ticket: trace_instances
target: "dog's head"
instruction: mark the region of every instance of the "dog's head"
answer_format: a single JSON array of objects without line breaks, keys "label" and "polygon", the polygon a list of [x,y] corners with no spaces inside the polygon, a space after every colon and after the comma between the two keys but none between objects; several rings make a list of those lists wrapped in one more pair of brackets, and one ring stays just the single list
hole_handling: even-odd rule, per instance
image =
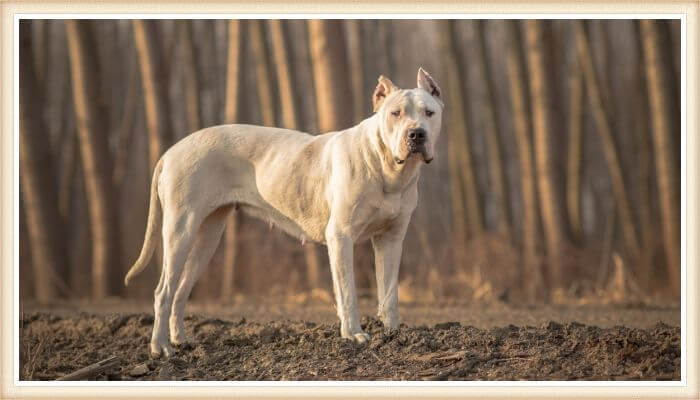
[{"label": "dog's head", "polygon": [[397,87],[386,77],[380,76],[373,97],[374,111],[379,115],[380,127],[380,133],[383,141],[390,150],[396,163],[402,164],[412,157],[421,157],[424,162],[429,163],[434,157],[434,147],[441,130],[442,113],[444,106],[441,90],[434,79],[423,69],[419,68],[417,78],[417,89],[401,89]]}]

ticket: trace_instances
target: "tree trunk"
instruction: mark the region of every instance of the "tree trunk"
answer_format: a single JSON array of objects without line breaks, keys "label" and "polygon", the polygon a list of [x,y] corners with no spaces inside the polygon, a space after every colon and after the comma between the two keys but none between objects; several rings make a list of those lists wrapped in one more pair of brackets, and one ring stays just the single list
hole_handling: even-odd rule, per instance
[{"label": "tree trunk", "polygon": [[[241,29],[242,21],[233,19],[228,22],[228,40],[227,73],[225,104],[225,123],[236,123],[239,119],[242,56],[242,40]],[[230,299],[233,294],[236,268],[237,248],[237,237],[239,217],[237,212],[234,208],[229,215],[224,238],[224,267],[222,275],[221,298],[225,300]]]},{"label": "tree trunk", "polygon": [[556,289],[562,286],[561,256],[565,239],[562,227],[561,213],[555,186],[554,172],[551,158],[550,137],[551,108],[547,83],[547,74],[545,70],[543,37],[541,31],[541,20],[527,20],[525,24],[526,30],[527,57],[530,87],[531,110],[533,117],[534,145],[536,168],[541,214],[545,237],[549,269],[550,287]]},{"label": "tree trunk", "polygon": [[[60,103],[60,120],[59,125],[60,139],[57,147],[59,154],[57,158],[58,168],[58,200],[60,213],[64,222],[72,219],[71,211],[73,207],[75,176],[80,169],[79,152],[79,142],[75,127],[75,121],[71,98],[72,94],[70,79],[64,79],[61,85],[61,96],[57,99]],[[69,58],[65,43],[62,43],[61,57],[53,63],[59,63],[66,68],[61,69],[62,73],[69,74]],[[72,228],[66,224],[63,231],[72,238]],[[71,245],[71,239],[67,239],[66,244],[67,253],[70,253]],[[59,21],[61,25],[64,21]]]},{"label": "tree trunk", "polygon": [[[19,255],[19,298],[23,300],[32,298],[36,299],[35,290],[37,283],[34,277],[34,265],[31,259],[31,246],[27,223],[24,195],[22,192],[23,187],[20,186],[19,195]],[[49,301],[44,299],[39,301],[44,302]]]},{"label": "tree trunk", "polygon": [[379,64],[381,73],[387,76],[392,76],[397,73],[396,64],[392,51],[394,49],[391,20],[375,20],[376,24],[376,35],[375,39],[379,48]]},{"label": "tree trunk", "polygon": [[364,40],[363,33],[362,20],[354,19],[350,19],[345,21],[347,36],[348,51],[350,66],[350,76],[352,88],[354,117],[354,122],[358,123],[365,119],[366,115],[369,111],[368,103],[366,99],[370,99],[370,93],[365,93],[364,84],[365,75],[364,72],[364,60],[362,51]]},{"label": "tree trunk", "polygon": [[134,63],[135,67],[132,70],[129,76],[129,81],[124,103],[124,110],[118,131],[117,148],[116,146],[114,168],[112,178],[113,184],[117,191],[121,191],[123,180],[127,170],[133,135],[135,128],[136,115],[139,102],[139,91],[138,66]]},{"label": "tree trunk", "polygon": [[461,77],[465,68],[459,54],[457,42],[456,22],[451,20],[446,22],[446,31],[444,35],[445,44],[448,50],[447,67],[448,91],[449,103],[454,111],[449,113],[449,121],[455,121],[448,126],[457,128],[452,130],[458,144],[457,152],[459,159],[460,173],[462,180],[462,186],[467,215],[468,236],[475,237],[482,234],[484,229],[482,209],[477,187],[476,174],[472,157],[471,135],[469,129],[468,110],[463,90],[464,86]]},{"label": "tree trunk", "polygon": [[[283,37],[285,37],[281,20],[274,19],[269,21],[269,26],[272,39],[274,62],[276,66],[276,72],[280,95],[280,99],[282,112],[282,127],[289,129],[299,130],[298,121],[298,115],[296,107],[295,95],[292,84],[292,74],[288,51]],[[303,250],[307,271],[307,275],[314,277],[314,287],[318,285],[320,278],[318,278],[320,268],[320,263],[317,251],[317,247],[313,242],[303,244]]]},{"label": "tree trunk", "polygon": [[523,217],[522,230],[523,266],[521,273],[521,281],[526,282],[525,290],[530,300],[534,300],[544,289],[543,275],[537,254],[537,244],[539,240],[539,234],[537,225],[538,211],[535,182],[532,145],[530,137],[526,89],[524,83],[524,63],[519,41],[518,22],[514,21],[505,21],[507,43],[506,60],[507,74],[511,96],[511,102],[514,124],[514,130],[518,154]]},{"label": "tree trunk", "polygon": [[197,49],[194,42],[193,35],[192,20],[178,20],[177,27],[182,45],[181,45],[183,60],[185,88],[185,105],[187,117],[187,128],[190,133],[203,128],[200,103],[200,84],[199,80],[200,74],[197,63],[199,59]]},{"label": "tree trunk", "polygon": [[286,43],[284,29],[282,21],[277,19],[268,20],[269,29],[272,41],[273,53],[275,69],[278,85],[283,127],[289,129],[299,129],[298,124],[298,117],[295,105],[295,95],[292,83],[292,70]]},{"label": "tree trunk", "polygon": [[55,166],[53,161],[47,134],[48,130],[41,112],[44,108],[38,85],[38,79],[35,68],[32,42],[31,21],[21,21],[20,26],[20,68],[21,72],[20,87],[20,159],[22,171],[20,175],[31,255],[35,298],[41,302],[47,302],[61,295],[67,296],[65,282],[62,287],[58,283],[68,281],[68,261],[61,218],[58,207],[58,193],[56,185]]},{"label": "tree trunk", "polygon": [[350,127],[353,119],[353,106],[352,93],[348,76],[349,72],[345,38],[343,32],[342,21],[334,20],[308,20],[308,26],[310,47],[315,89],[316,105],[318,116],[318,129],[323,133]]},{"label": "tree trunk", "polygon": [[485,96],[481,101],[481,111],[484,116],[484,135],[486,139],[489,160],[490,186],[493,191],[494,199],[499,215],[497,230],[510,240],[511,234],[510,229],[511,219],[508,201],[509,197],[507,183],[504,171],[504,164],[502,156],[502,147],[499,133],[497,126],[496,110],[494,106],[494,87],[492,75],[488,72],[492,70],[488,56],[488,47],[486,41],[486,20],[479,20],[476,31],[478,46],[477,63],[486,88]]},{"label": "tree trunk", "polygon": [[[58,188],[59,192],[58,204],[60,213],[65,222],[71,217],[71,210],[73,205],[74,193],[74,185],[76,173],[79,169],[79,140],[75,132],[75,127],[73,122],[68,123],[69,116],[63,116],[64,121],[62,128],[65,132],[61,147],[59,184]],[[66,104],[63,108],[65,112],[73,112],[70,106]],[[68,104],[70,100],[66,99]]]},{"label": "tree trunk", "polygon": [[262,125],[271,127],[276,125],[275,118],[276,114],[273,99],[275,98],[272,85],[270,70],[270,63],[268,59],[265,40],[263,25],[261,20],[248,20],[249,35],[255,62],[255,69],[257,81],[257,87],[262,121]]},{"label": "tree trunk", "polygon": [[568,140],[567,163],[566,196],[569,222],[574,240],[581,242],[583,235],[581,212],[581,162],[583,151],[582,133],[583,125],[583,79],[580,62],[575,55],[569,75],[569,113],[568,126],[569,136]]},{"label": "tree trunk", "polygon": [[149,138],[149,160],[152,171],[160,157],[168,147],[172,137],[168,96],[167,75],[162,54],[163,42],[160,37],[156,20],[132,20],[134,38],[139,60]]},{"label": "tree trunk", "polygon": [[613,139],[610,122],[603,105],[598,78],[596,74],[584,26],[582,21],[578,20],[574,22],[576,37],[576,44],[578,55],[578,59],[581,65],[586,84],[586,89],[596,124],[598,133],[600,134],[604,153],[610,174],[613,191],[628,254],[635,257],[639,252],[639,245],[630,208],[621,165],[616,145]]},{"label": "tree trunk", "polygon": [[239,104],[241,81],[243,40],[241,29],[244,25],[243,21],[234,19],[229,21],[228,26],[228,41],[227,70],[225,104],[224,114],[226,123],[235,123],[239,120],[240,104]]},{"label": "tree trunk", "polygon": [[447,103],[450,107],[446,109],[448,126],[449,154],[452,205],[455,214],[453,227],[455,234],[453,247],[456,266],[464,266],[467,257],[464,252],[467,239],[478,235],[483,231],[482,216],[473,167],[468,127],[466,116],[466,102],[463,96],[461,78],[463,69],[459,64],[454,21],[449,20],[440,23],[440,30],[442,49],[442,53],[445,54],[447,87]]},{"label": "tree trunk", "polygon": [[29,30],[33,43],[32,48],[34,63],[34,73],[36,77],[38,87],[46,87],[46,78],[48,74],[50,65],[49,61],[50,41],[50,25],[48,25],[54,21],[50,20],[32,20],[31,25],[32,29]]},{"label": "tree trunk", "polygon": [[655,251],[655,241],[659,231],[655,225],[656,215],[652,208],[652,184],[653,180],[652,151],[648,93],[646,79],[646,70],[643,60],[643,45],[640,25],[635,21],[631,21],[634,25],[634,32],[637,42],[638,58],[635,73],[638,86],[634,94],[634,112],[638,117],[633,119],[634,142],[636,146],[633,151],[637,154],[633,166],[638,170],[637,179],[636,206],[639,218],[641,256],[641,269],[640,280],[648,292],[656,289],[655,282],[652,277],[654,264],[653,256]]},{"label": "tree trunk", "polygon": [[80,144],[80,150],[85,180],[92,241],[92,271],[93,297],[100,298],[118,293],[122,279],[119,259],[120,253],[118,221],[115,195],[111,182],[111,162],[104,123],[105,119],[104,111],[99,108],[98,95],[98,69],[96,63],[96,47],[91,21],[65,21],[68,42],[74,107]]},{"label": "tree trunk", "polygon": [[659,198],[662,220],[662,229],[669,283],[675,297],[680,297],[680,263],[681,259],[679,195],[679,189],[680,183],[676,158],[673,144],[680,132],[674,124],[673,120],[679,117],[673,107],[674,101],[671,74],[672,61],[663,57],[661,48],[662,44],[659,40],[659,22],[651,20],[641,20],[640,24],[646,69],[655,156]]}]

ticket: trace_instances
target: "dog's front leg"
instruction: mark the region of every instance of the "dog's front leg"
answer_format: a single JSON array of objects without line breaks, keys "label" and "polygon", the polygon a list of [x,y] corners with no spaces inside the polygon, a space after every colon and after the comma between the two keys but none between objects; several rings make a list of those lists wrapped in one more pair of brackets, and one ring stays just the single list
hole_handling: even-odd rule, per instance
[{"label": "dog's front leg", "polygon": [[375,259],[375,270],[377,285],[378,309],[378,316],[382,321],[386,329],[391,330],[397,329],[399,324],[398,301],[398,279],[400,263],[402,251],[402,245],[406,230],[406,226],[401,226],[396,229],[373,237],[372,242]]},{"label": "dog's front leg", "polygon": [[357,298],[354,279],[353,262],[353,242],[350,235],[330,225],[326,232],[326,240],[329,254],[337,311],[339,317],[341,322],[341,337],[353,340],[359,343],[366,343],[369,339],[369,335],[362,331],[359,320],[357,305]]}]

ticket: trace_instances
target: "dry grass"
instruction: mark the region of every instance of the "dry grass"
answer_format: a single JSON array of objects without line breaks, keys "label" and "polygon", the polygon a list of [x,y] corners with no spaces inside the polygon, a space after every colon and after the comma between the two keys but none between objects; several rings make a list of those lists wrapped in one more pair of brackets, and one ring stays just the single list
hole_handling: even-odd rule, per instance
[{"label": "dry grass", "polygon": [[[47,340],[45,335],[34,345],[33,345],[27,341],[23,341],[22,343],[20,355],[20,378],[24,380],[31,380],[33,379],[38,360],[41,359],[45,349],[45,345]],[[21,332],[19,336],[22,336]]]}]

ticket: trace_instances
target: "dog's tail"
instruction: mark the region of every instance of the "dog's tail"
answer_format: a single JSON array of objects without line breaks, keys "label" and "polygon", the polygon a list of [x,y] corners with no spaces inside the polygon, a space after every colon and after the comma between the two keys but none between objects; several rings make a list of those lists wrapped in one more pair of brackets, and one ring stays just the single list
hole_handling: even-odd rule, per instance
[{"label": "dog's tail", "polygon": [[132,278],[142,272],[146,267],[151,259],[157,243],[157,235],[160,229],[162,222],[162,211],[158,195],[158,181],[162,168],[162,158],[156,165],[152,179],[150,197],[149,212],[144,242],[141,252],[137,260],[128,272],[124,280],[125,287]]}]

